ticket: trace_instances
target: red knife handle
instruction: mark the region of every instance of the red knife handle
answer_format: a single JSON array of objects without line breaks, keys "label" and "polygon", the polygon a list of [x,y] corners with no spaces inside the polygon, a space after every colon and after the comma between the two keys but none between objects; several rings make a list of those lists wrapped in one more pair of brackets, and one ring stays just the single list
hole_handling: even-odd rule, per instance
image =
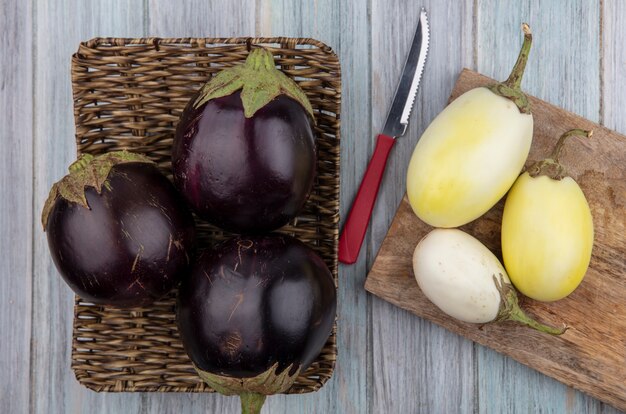
[{"label": "red knife handle", "polygon": [[356,262],[368,225],[378,192],[390,151],[395,142],[394,138],[380,133],[377,137],[377,143],[373,154],[361,183],[357,194],[343,228],[339,241],[339,247],[338,258],[342,263],[351,264]]}]

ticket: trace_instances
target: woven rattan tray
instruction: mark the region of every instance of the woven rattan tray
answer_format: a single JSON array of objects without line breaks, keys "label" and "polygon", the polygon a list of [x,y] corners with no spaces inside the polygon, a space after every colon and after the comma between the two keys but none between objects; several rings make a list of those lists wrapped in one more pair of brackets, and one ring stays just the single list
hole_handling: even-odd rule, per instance
[{"label": "woven rattan tray", "polygon": [[[222,38],[130,39],[96,38],[81,44],[72,61],[72,79],[78,153],[98,154],[108,151],[124,149],[145,154],[156,162],[170,176],[170,149],[177,120],[190,97],[213,74],[222,68],[244,62],[251,44],[262,44],[270,49],[284,72],[293,77],[306,93],[316,113],[317,124],[315,128],[318,147],[318,168],[314,190],[301,215],[280,231],[296,236],[316,250],[326,262],[337,281],[337,249],[339,210],[339,144],[341,85],[339,60],[329,47],[313,39],[275,38]],[[212,392],[196,374],[182,347],[175,323],[174,303],[175,291],[150,307],[124,310],[93,305],[76,298],[72,349],[72,367],[80,384],[97,391],[133,391]],[[304,393],[318,390],[333,374],[336,356],[336,327],[317,360],[297,380],[288,393]],[[205,222],[197,220],[200,248],[229,236]]]}]

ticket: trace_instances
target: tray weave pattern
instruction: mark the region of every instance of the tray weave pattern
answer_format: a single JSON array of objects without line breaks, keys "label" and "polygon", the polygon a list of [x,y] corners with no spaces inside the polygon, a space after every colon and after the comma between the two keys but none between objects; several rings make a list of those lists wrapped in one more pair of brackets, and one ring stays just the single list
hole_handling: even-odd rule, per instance
[{"label": "tray weave pattern", "polygon": [[[316,40],[299,38],[144,38],[140,39],[96,38],[80,44],[72,59],[72,78],[77,152],[95,154],[124,149],[144,154],[153,160],[171,178],[170,149],[178,119],[188,100],[210,77],[222,68],[244,62],[250,47],[260,44],[272,51],[276,61],[283,71],[296,80],[310,99],[318,121],[315,127],[318,150],[317,175],[314,190],[301,215],[279,231],[297,237],[316,250],[329,266],[337,284],[337,255],[339,208],[340,105],[341,97],[340,65],[337,57],[328,46]],[[174,304],[176,292],[172,291],[166,298],[148,307],[122,310],[90,304],[76,297],[72,350],[72,367],[79,382],[95,391],[156,392],[213,392],[197,376],[180,342],[175,322]],[[318,358],[286,393],[304,393],[318,390],[333,374],[336,356],[336,327]],[[226,233],[196,218],[200,248],[228,237]]]}]

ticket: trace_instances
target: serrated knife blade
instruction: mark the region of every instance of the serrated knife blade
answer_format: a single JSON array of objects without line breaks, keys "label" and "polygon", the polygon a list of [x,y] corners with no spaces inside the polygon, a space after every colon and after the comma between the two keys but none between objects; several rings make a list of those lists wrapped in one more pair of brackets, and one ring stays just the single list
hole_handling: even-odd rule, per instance
[{"label": "serrated knife blade", "polygon": [[429,26],[426,11],[422,7],[418,24],[404,68],[382,133],[377,136],[376,146],[342,231],[339,241],[338,259],[343,263],[350,264],[356,262],[370,219],[390,151],[396,139],[404,134],[408,126],[409,119],[424,68],[429,45]]},{"label": "serrated knife blade", "polygon": [[393,102],[389,111],[382,133],[395,138],[402,136],[406,131],[413,106],[425,64],[429,45],[429,26],[426,11],[422,8],[420,14],[418,25],[412,41],[411,48],[406,60],[400,81],[397,87]]}]

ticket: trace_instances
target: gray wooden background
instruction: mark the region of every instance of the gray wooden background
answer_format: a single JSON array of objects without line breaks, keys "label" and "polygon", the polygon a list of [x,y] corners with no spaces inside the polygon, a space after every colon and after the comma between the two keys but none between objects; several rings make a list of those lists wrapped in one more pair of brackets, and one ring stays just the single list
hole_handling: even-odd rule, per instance
[{"label": "gray wooden background", "polygon": [[98,394],[79,386],[69,366],[73,295],[62,282],[51,261],[38,217],[51,184],[60,178],[75,155],[69,62],[80,41],[97,36],[142,37],[279,35],[313,37],[330,44],[341,58],[343,79],[342,138],[342,214],[349,207],[386,114],[422,5],[428,9],[431,25],[431,49],[408,134],[394,148],[361,258],[356,265],[340,268],[338,362],[334,377],[319,393],[300,396],[273,396],[267,402],[263,413],[616,413],[616,410],[483,347],[474,344],[365,293],[364,280],[404,191],[405,171],[414,143],[427,125],[444,106],[461,67],[468,67],[504,80],[515,59],[521,41],[520,22],[530,22],[535,40],[523,86],[527,92],[626,134],[624,99],[626,92],[626,0],[519,1],[515,0],[316,0],[302,1],[272,0],[240,1],[198,0],[179,2],[168,0],[53,0],[46,1],[0,0],[0,333],[0,413],[237,413],[238,400],[217,395],[163,394]]}]

